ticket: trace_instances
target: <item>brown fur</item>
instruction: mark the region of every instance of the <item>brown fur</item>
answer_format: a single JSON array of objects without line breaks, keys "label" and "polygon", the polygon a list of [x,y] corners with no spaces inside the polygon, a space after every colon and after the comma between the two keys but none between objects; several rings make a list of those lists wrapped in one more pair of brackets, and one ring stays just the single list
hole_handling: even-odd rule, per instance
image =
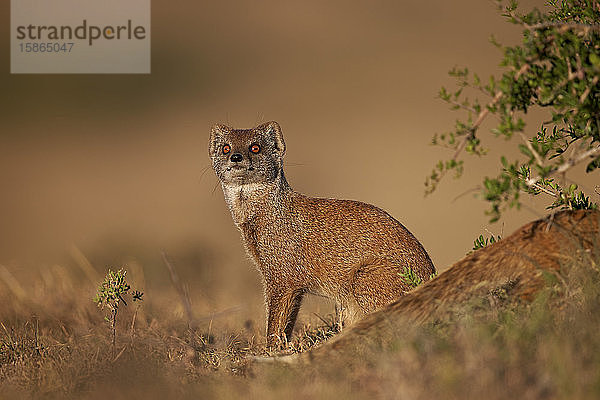
[{"label": "brown fur", "polygon": [[[219,124],[212,128],[209,151],[215,171],[221,182],[224,194],[235,224],[239,229],[248,254],[252,258],[263,277],[267,312],[267,339],[270,346],[290,336],[304,295],[310,293],[321,295],[335,300],[352,315],[361,316],[376,310],[396,300],[410,290],[410,286],[399,274],[409,267],[423,280],[428,280],[435,270],[430,258],[418,240],[401,224],[385,212],[371,205],[355,201],[307,197],[292,190],[285,178],[283,168],[285,145],[279,124],[270,122],[253,129],[235,129]],[[249,150],[252,145],[260,145],[260,151],[256,154]],[[224,155],[223,148],[230,145],[230,152]]]},{"label": "brown fur", "polygon": [[578,254],[597,250],[600,245],[599,227],[600,219],[600,211],[559,211],[552,219],[548,217],[525,225],[510,236],[494,244],[478,250],[459,261],[434,279],[421,286],[385,308],[366,317],[325,345],[311,352],[310,357],[326,357],[336,353],[348,351],[357,347],[367,338],[377,338],[391,322],[401,320],[418,323],[439,317],[473,298],[485,296],[499,287],[507,287],[510,296],[530,301],[544,285],[543,271],[554,273],[570,260],[575,260]]}]

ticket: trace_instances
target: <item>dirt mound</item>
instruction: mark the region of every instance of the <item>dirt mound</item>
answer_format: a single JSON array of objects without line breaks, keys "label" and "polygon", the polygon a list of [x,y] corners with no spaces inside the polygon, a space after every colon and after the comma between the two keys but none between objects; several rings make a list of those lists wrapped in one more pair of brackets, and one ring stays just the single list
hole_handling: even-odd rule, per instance
[{"label": "dirt mound", "polygon": [[385,341],[385,331],[398,326],[397,322],[420,323],[443,317],[461,305],[478,298],[489,297],[492,302],[499,298],[507,298],[520,301],[531,301],[544,286],[548,277],[558,276],[561,269],[568,261],[600,248],[600,237],[599,233],[600,211],[577,210],[573,211],[563,211],[525,225],[509,236],[496,243],[474,252],[456,263],[437,277],[404,296],[384,309],[369,315],[355,324],[331,341],[307,354],[310,359],[356,350],[366,340]]}]

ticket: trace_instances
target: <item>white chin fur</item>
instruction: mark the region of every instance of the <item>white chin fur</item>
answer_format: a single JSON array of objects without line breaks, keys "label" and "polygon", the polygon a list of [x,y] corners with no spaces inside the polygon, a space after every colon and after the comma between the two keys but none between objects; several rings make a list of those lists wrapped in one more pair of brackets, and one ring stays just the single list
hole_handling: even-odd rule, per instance
[{"label": "white chin fur", "polygon": [[266,184],[262,183],[248,183],[234,182],[224,183],[223,181],[222,186],[223,190],[226,196],[235,194],[239,194],[240,191],[247,193],[254,192],[252,191],[260,190],[265,188]]}]

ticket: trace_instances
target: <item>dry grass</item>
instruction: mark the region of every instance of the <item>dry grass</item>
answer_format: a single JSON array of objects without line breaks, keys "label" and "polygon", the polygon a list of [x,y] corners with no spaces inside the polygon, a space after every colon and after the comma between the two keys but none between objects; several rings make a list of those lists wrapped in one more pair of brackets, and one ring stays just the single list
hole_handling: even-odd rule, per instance
[{"label": "dry grass", "polygon": [[[248,327],[233,328],[217,321],[202,328],[189,329],[185,322],[162,309],[149,298],[136,314],[135,307],[124,308],[119,315],[117,346],[113,352],[111,333],[102,313],[89,298],[93,288],[89,281],[70,279],[68,269],[58,273],[51,288],[35,280],[21,289],[28,295],[19,297],[8,291],[0,292],[0,392],[3,398],[181,398],[235,398],[243,396],[254,398],[397,398],[416,399],[509,398],[599,398],[600,392],[600,257],[598,252],[584,254],[566,262],[560,277],[548,276],[548,287],[530,304],[516,304],[502,287],[488,296],[456,309],[448,318],[417,326],[399,323],[385,331],[385,337],[373,338],[365,337],[360,352],[310,364],[252,363],[249,356],[264,356],[264,338]],[[338,327],[334,315],[324,317],[319,326],[302,326],[284,352],[289,353],[307,350],[332,336]]]}]

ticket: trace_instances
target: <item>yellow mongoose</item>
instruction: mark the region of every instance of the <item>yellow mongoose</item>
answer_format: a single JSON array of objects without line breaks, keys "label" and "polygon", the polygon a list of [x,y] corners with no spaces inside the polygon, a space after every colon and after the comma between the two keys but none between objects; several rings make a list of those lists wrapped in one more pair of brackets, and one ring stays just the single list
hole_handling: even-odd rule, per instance
[{"label": "yellow mongoose", "polygon": [[269,122],[252,129],[235,129],[222,125],[215,125],[211,132],[209,152],[215,172],[219,179],[235,224],[239,228],[246,250],[255,263],[263,278],[267,313],[267,345],[274,346],[291,335],[304,294],[313,293],[333,299],[352,315],[359,316],[376,310],[396,300],[413,287],[400,275],[410,269],[425,282],[435,273],[435,267],[422,245],[404,226],[382,210],[374,206],[355,201],[308,197],[293,191],[284,176],[283,165],[285,145],[279,123]]}]

